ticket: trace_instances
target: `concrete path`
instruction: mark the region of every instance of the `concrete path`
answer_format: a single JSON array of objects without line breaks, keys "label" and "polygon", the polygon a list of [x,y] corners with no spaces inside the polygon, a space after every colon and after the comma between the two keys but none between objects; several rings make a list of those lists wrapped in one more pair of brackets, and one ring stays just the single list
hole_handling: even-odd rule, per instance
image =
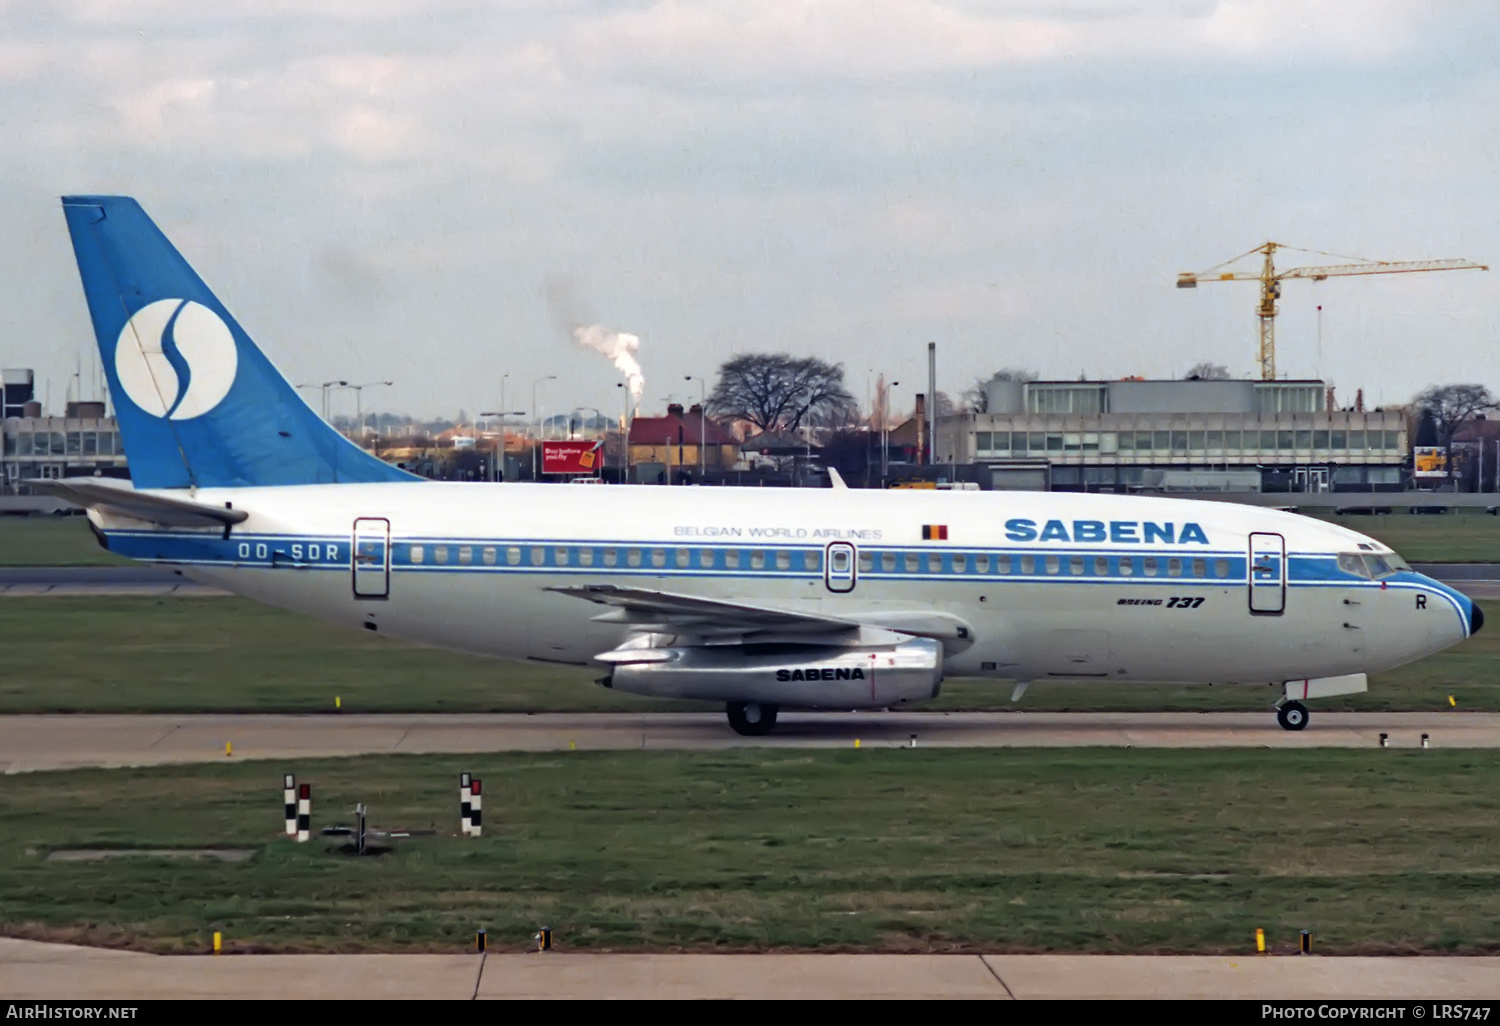
[{"label": "concrete path", "polygon": [[44,715],[0,716],[0,770],[14,772],[82,767],[114,767],[246,759],[297,758],[389,753],[464,753],[506,751],[605,750],[699,750],[750,747],[846,748],[854,745],[890,747],[930,747],[1030,747],[1247,748],[1378,747],[1380,733],[1387,733],[1390,747],[1419,747],[1424,732],[1433,748],[1500,748],[1500,713],[1313,713],[1310,726],[1301,732],[1282,731],[1269,713],[893,713],[785,714],[772,736],[748,739],[731,733],[721,714],[710,713],[478,715]]},{"label": "concrete path", "polygon": [[1477,582],[1493,584],[1500,583],[1500,563],[1411,563],[1413,570],[1456,587],[1467,582]]},{"label": "concrete path", "polygon": [[955,998],[1022,999],[1077,998],[1401,999],[1476,1000],[1500,995],[1500,957],[1374,958],[1042,955],[652,954],[489,954],[480,979],[477,955],[226,955],[160,956],[0,939],[0,995],[10,999],[282,998],[455,999],[480,998],[738,998],[915,999]]}]

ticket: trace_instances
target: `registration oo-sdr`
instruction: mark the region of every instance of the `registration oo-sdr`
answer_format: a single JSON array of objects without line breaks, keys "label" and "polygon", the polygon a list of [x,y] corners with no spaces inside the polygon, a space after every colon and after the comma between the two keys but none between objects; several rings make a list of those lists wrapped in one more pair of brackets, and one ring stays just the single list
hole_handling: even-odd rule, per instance
[{"label": "registration oo-sdr", "polygon": [[1287,1004],[1262,1004],[1262,1019],[1382,1020],[1427,1019],[1443,1021],[1485,1021],[1489,1019],[1492,1006],[1488,1004],[1440,1003],[1381,1005],[1328,1003],[1315,1005]]}]

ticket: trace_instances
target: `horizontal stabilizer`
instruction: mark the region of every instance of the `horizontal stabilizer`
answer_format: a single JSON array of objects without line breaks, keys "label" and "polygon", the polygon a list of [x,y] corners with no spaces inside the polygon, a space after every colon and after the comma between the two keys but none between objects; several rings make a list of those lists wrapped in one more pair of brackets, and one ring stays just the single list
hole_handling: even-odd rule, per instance
[{"label": "horizontal stabilizer", "polygon": [[113,479],[84,479],[35,480],[30,483],[34,488],[85,508],[119,515],[159,525],[175,527],[209,527],[234,525],[248,519],[246,511],[136,491],[126,482],[117,482]]}]

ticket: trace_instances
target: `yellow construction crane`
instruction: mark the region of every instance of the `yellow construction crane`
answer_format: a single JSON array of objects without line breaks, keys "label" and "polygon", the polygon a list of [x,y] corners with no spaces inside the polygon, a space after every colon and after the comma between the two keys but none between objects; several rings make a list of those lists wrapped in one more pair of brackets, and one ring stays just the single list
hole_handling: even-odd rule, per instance
[{"label": "yellow construction crane", "polygon": [[[1236,281],[1260,281],[1261,296],[1258,308],[1261,376],[1263,380],[1275,380],[1275,351],[1274,320],[1278,311],[1277,302],[1281,294],[1281,282],[1286,279],[1301,278],[1321,281],[1329,277],[1469,269],[1488,270],[1487,266],[1463,259],[1450,259],[1396,262],[1376,261],[1296,248],[1273,242],[1268,242],[1204,272],[1179,274],[1176,284],[1178,288],[1196,288],[1200,282]],[[1274,265],[1273,255],[1280,248],[1320,256],[1333,257],[1351,262],[1324,266],[1304,266],[1278,272]],[[1256,253],[1264,255],[1262,271],[1228,271],[1224,268]]]}]

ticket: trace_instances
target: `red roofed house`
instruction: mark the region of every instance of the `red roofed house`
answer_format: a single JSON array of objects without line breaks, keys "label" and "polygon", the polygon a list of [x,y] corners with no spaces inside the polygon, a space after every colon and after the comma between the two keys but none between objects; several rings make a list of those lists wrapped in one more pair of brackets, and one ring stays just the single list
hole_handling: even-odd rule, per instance
[{"label": "red roofed house", "polygon": [[633,478],[648,482],[672,479],[682,472],[696,477],[701,464],[706,470],[723,471],[732,468],[739,457],[738,442],[722,425],[704,415],[701,407],[696,404],[686,410],[679,404],[670,404],[664,417],[637,416],[629,427],[629,457]]}]

